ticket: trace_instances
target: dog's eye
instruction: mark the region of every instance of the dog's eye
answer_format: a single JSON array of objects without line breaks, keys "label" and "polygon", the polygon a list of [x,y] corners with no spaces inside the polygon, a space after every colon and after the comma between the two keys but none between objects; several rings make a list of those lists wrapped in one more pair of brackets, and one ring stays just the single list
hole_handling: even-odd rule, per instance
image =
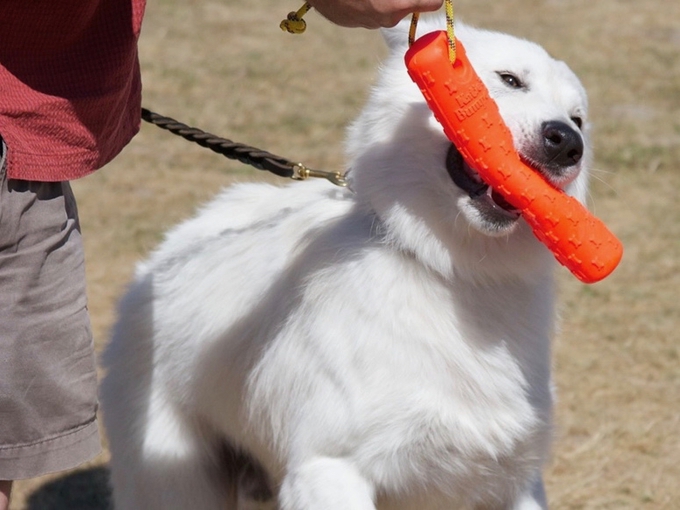
[{"label": "dog's eye", "polygon": [[571,119],[577,126],[580,130],[582,128],[583,122],[581,117],[571,117]]},{"label": "dog's eye", "polygon": [[505,84],[514,89],[519,89],[524,88],[524,85],[520,79],[515,75],[511,73],[507,72],[499,72],[499,76]]}]

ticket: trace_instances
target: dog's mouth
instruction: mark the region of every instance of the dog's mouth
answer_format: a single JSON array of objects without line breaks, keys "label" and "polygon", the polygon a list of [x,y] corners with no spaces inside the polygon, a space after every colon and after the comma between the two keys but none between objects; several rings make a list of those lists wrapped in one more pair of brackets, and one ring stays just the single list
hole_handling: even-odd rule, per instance
[{"label": "dog's mouth", "polygon": [[446,168],[453,182],[462,190],[467,193],[482,215],[494,217],[489,220],[496,222],[503,221],[516,221],[520,216],[520,211],[511,204],[499,193],[484,181],[479,174],[466,163],[454,145],[451,145],[448,151],[446,161]]}]

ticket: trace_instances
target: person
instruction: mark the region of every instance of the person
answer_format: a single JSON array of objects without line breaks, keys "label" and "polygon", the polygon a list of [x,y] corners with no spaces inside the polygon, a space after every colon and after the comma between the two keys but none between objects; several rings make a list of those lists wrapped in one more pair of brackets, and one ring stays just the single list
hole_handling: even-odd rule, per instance
[{"label": "person", "polygon": [[141,89],[137,44],[145,0],[33,0],[6,0],[0,11],[0,206],[0,481],[0,510],[7,510],[13,480],[30,478],[72,468],[96,456],[101,450],[97,418],[97,383],[95,357],[86,299],[83,249],[76,203],[68,181],[87,175],[111,160],[137,132],[140,123]]},{"label": "person", "polygon": [[[13,480],[31,478],[52,472],[70,469],[96,456],[101,450],[97,418],[97,386],[94,349],[86,298],[83,248],[76,203],[68,181],[90,174],[112,160],[140,129],[141,83],[137,46],[146,0],[7,0],[0,11],[0,225],[0,510],[7,510]],[[312,0],[310,4],[331,21],[342,26],[375,28],[394,25],[409,12],[437,10],[443,0]]]}]

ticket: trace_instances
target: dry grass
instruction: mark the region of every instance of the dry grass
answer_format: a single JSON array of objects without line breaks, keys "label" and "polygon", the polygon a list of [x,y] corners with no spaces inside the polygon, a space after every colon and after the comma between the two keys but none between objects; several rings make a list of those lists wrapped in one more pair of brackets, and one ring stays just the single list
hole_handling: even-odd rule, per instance
[{"label": "dry grass", "polygon": [[[456,11],[469,23],[513,33],[539,42],[572,66],[589,89],[597,158],[592,200],[595,210],[623,240],[627,250],[621,267],[607,281],[586,287],[561,270],[562,329],[556,341],[555,366],[559,397],[555,456],[546,477],[552,509],[679,509],[680,481],[680,217],[680,3],[661,0],[638,2],[627,0],[457,0]],[[157,0],[150,3],[140,46],[145,84],[144,102],[148,107],[211,131],[323,168],[341,168],[343,128],[361,106],[384,48],[377,33],[333,27],[312,12],[308,34],[297,38],[278,32],[279,18],[298,4],[264,0],[237,3],[224,0]],[[101,348],[113,319],[115,302],[132,274],[134,263],[157,244],[164,230],[184,217],[223,186],[238,180],[272,179],[148,126],[110,167],[75,184],[86,240],[90,302],[97,343]],[[106,499],[101,493],[102,470],[90,470],[16,483],[15,508],[66,510],[106,508]],[[106,452],[88,467],[106,464]]]}]

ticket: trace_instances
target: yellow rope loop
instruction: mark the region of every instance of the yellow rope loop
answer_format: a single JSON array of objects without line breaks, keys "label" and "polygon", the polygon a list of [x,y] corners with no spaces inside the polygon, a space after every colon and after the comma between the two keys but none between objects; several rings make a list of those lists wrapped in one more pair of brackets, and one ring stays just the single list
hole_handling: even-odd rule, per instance
[{"label": "yellow rope loop", "polygon": [[292,34],[302,34],[306,29],[306,22],[301,18],[313,7],[306,1],[301,8],[294,12],[290,12],[285,20],[281,21],[280,26],[281,30],[286,31]]},{"label": "yellow rope loop", "polygon": [[447,35],[449,50],[449,59],[451,63],[455,63],[456,59],[456,42],[454,30],[454,19],[453,0],[446,0],[445,5],[446,17],[447,31]]},{"label": "yellow rope loop", "polygon": [[408,38],[408,43],[409,47],[414,43],[416,34],[417,24],[420,16],[420,12],[414,12],[412,15],[409,31]]},{"label": "yellow rope loop", "polygon": [[[446,19],[449,56],[451,63],[454,63],[456,59],[456,42],[454,28],[454,19],[453,0],[446,0],[445,3]],[[415,12],[412,15],[408,38],[408,43],[410,47],[415,40],[417,24],[421,13]]]}]

